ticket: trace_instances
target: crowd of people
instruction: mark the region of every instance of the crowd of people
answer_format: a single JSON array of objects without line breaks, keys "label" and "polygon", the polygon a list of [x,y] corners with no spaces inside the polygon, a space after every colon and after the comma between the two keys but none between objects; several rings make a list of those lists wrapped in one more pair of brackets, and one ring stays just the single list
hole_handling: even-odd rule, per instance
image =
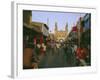
[{"label": "crowd of people", "polygon": [[70,44],[70,43],[66,45],[65,50],[65,51],[67,62],[69,62],[70,66],[90,66],[91,64],[91,60],[90,57],[91,59],[90,50],[90,46],[86,47],[87,46],[81,45],[79,48],[77,45],[73,44]]},{"label": "crowd of people", "polygon": [[66,43],[57,43],[53,41],[48,41],[45,43],[40,44],[38,43],[32,46],[26,46],[28,47],[24,48],[23,53],[23,68],[26,69],[38,68],[38,64],[39,64],[43,57],[44,56],[46,56],[46,53],[47,49],[53,48],[51,49],[55,52],[56,49],[57,51],[57,48],[63,48],[65,56],[66,56],[66,63],[67,63],[69,67],[82,66],[86,66],[91,65],[90,56],[90,46],[86,47],[83,45],[82,44],[79,48],[76,44]]}]

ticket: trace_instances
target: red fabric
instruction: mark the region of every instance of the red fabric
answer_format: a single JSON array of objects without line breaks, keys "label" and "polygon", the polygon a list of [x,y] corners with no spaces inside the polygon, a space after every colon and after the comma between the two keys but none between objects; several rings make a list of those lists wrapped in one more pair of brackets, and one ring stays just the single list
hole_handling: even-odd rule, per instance
[{"label": "red fabric", "polygon": [[75,26],[72,28],[73,29],[71,30],[76,32],[77,30],[77,26]]},{"label": "red fabric", "polygon": [[44,43],[43,42],[43,36],[41,36],[40,39],[40,44]]},{"label": "red fabric", "polygon": [[84,48],[77,48],[76,55],[78,59],[85,59],[87,55],[86,53],[86,49]]}]

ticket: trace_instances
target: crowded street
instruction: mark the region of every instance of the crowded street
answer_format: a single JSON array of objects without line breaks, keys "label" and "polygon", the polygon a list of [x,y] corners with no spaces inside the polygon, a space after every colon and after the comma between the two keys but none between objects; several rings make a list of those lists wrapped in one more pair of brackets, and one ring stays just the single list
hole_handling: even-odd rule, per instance
[{"label": "crowded street", "polygon": [[[77,64],[78,62],[76,56],[76,54],[74,50],[75,50],[74,47],[73,47],[69,45],[68,47],[64,46],[62,46],[59,48],[55,47],[57,46],[49,47],[51,46],[47,47],[47,48],[44,54],[43,52],[42,54],[38,56],[40,61],[39,60],[38,67],[39,68],[49,68],[64,67],[72,67],[79,66],[81,65]],[[84,64],[83,66],[85,66]]]},{"label": "crowded street", "polygon": [[49,48],[49,50],[48,48],[45,54],[45,56],[43,56],[42,60],[40,62],[39,67],[42,68],[48,68],[57,67],[61,67],[64,66],[62,67],[68,66],[67,61],[66,63],[66,58],[65,53],[63,48],[61,48],[54,50],[53,48]]},{"label": "crowded street", "polygon": [[[49,68],[53,68],[72,67],[78,67],[91,66],[91,24],[91,14],[87,13],[63,13],[63,15],[59,12],[47,12],[43,11],[42,13],[39,11],[30,11],[24,10],[23,13],[23,69],[32,69]],[[57,21],[53,20],[55,21],[51,20],[56,18],[54,17],[56,16]],[[42,14],[39,16],[37,16],[37,14]],[[45,15],[45,14],[49,14],[50,15]],[[64,16],[66,16],[66,17],[63,17]],[[74,23],[76,24],[71,24]]]}]

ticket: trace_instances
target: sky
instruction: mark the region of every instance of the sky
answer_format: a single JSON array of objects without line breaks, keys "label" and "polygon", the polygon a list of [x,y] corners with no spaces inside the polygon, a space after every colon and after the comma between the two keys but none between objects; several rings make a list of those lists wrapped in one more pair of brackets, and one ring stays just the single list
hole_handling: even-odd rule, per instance
[{"label": "sky", "polygon": [[55,22],[57,22],[58,30],[64,30],[66,25],[67,23],[68,25],[68,32],[70,32],[71,28],[76,25],[76,24],[80,17],[82,17],[86,14],[84,13],[77,13],[73,12],[75,13],[71,12],[57,12],[43,11],[32,11],[32,21],[45,23],[46,24],[48,25],[49,29],[50,32],[54,32],[55,24]]}]

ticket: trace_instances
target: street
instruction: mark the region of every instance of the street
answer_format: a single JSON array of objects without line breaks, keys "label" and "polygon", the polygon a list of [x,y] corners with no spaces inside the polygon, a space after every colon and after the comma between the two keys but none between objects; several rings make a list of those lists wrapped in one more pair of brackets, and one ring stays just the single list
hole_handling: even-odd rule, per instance
[{"label": "street", "polygon": [[[69,66],[71,67],[70,61],[71,59],[69,60],[65,58],[67,58],[65,52],[63,48],[56,48],[55,50],[54,48],[49,48],[49,49],[47,49],[47,51],[46,51],[46,55],[43,56],[39,64],[39,68],[56,68],[56,67],[68,67]],[[68,60],[68,61],[67,61]],[[69,62],[68,62],[69,61]]]},{"label": "street", "polygon": [[[67,67],[86,66],[90,66],[91,64],[91,14],[89,13],[78,13],[76,14],[79,16],[74,15],[77,13],[70,13],[69,12],[63,13],[63,15],[58,12],[57,13],[53,12],[47,12],[43,11],[42,13],[38,11],[30,11],[24,10],[23,13],[23,50],[23,69],[27,69],[42,68],[50,68],[63,67]],[[55,21],[55,17],[53,16],[56,16],[57,21]],[[37,14],[41,14],[41,16],[38,16]],[[49,14],[50,16],[50,17],[47,15],[45,14]],[[60,17],[62,17],[63,20],[62,21]],[[35,17],[38,18],[36,21]],[[66,21],[66,17],[68,18]],[[74,23],[76,24],[71,24]],[[81,14],[81,16],[79,15]],[[35,16],[36,14],[37,16]],[[48,20],[47,18],[48,16]]]}]

